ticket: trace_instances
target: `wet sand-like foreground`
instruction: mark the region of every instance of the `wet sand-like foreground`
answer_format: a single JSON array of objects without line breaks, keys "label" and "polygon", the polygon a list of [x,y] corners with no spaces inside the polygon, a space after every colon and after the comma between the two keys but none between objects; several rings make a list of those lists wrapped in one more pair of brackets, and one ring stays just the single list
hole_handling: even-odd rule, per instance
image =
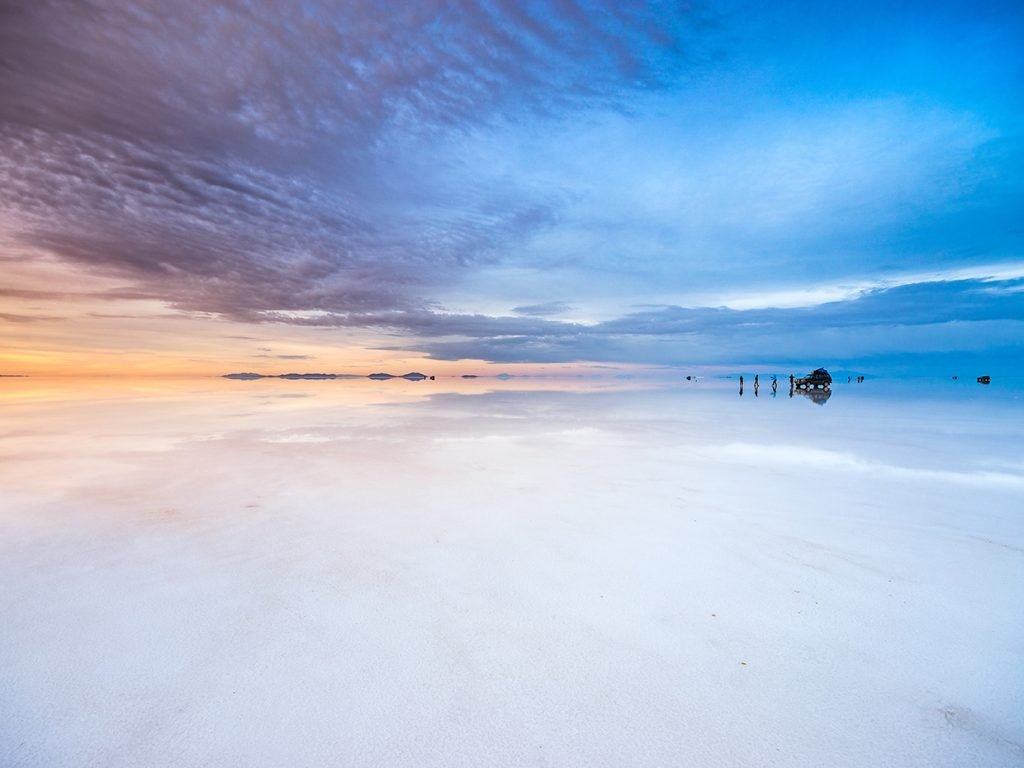
[{"label": "wet sand-like foreground", "polygon": [[478,380],[466,382],[183,381],[154,383],[4,381],[0,391],[0,766],[670,766],[1020,766],[1024,756],[1024,401],[1019,391],[964,386],[838,385],[824,405],[805,397],[738,396],[731,382],[560,386]]}]

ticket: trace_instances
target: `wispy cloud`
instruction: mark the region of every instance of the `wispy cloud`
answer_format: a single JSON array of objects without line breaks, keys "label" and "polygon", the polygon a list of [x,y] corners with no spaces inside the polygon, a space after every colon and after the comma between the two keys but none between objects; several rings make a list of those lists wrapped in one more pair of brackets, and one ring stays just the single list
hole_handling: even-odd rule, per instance
[{"label": "wispy cloud", "polygon": [[[624,107],[631,92],[666,85],[692,61],[703,44],[693,30],[708,22],[705,15],[674,3],[422,3],[402,7],[280,0],[256,11],[245,4],[156,0],[134,3],[99,2],[70,5],[45,1],[7,5],[0,31],[4,95],[0,102],[0,179],[4,187],[2,211],[12,243],[132,281],[140,294],[186,309],[259,320],[264,312],[377,311],[421,308],[429,304],[431,291],[471,264],[492,261],[501,249],[553,221],[559,195],[520,194],[511,180],[500,187],[462,172],[463,161],[444,148],[445,137],[492,123],[598,105]],[[443,153],[440,164],[424,165],[423,158]]]},{"label": "wispy cloud", "polygon": [[568,302],[556,301],[544,302],[544,303],[514,307],[511,311],[519,315],[542,317],[563,314],[574,308]]},{"label": "wispy cloud", "polygon": [[[696,304],[703,306],[712,306],[738,310],[766,309],[770,308],[789,309],[813,307],[836,302],[856,300],[870,293],[908,286],[968,281],[987,283],[1003,282],[1024,279],[1024,262],[1014,261],[1000,264],[985,264],[865,278],[856,281],[827,283],[772,290],[762,290],[723,296],[710,295],[696,298]],[[1020,291],[1020,285],[1006,285],[983,288],[988,292]]]},{"label": "wispy cloud", "polygon": [[66,319],[65,317],[46,315],[34,314],[26,314],[6,313],[0,312],[0,320],[12,323],[32,323],[39,322],[58,321]]}]

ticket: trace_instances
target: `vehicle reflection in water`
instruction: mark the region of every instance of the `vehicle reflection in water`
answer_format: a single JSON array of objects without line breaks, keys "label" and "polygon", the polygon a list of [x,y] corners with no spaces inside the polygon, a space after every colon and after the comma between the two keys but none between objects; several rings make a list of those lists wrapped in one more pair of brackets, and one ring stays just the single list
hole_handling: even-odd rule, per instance
[{"label": "vehicle reflection in water", "polygon": [[[795,393],[810,400],[816,404],[822,406],[826,404],[832,395],[831,389],[796,389]],[[790,389],[790,397],[794,396],[794,390]]]}]

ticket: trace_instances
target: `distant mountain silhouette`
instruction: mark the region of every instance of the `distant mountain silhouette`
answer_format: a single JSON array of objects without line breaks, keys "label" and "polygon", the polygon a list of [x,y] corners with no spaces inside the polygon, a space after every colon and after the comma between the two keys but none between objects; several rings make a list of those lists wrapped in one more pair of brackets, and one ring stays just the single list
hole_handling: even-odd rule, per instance
[{"label": "distant mountain silhouette", "polygon": [[419,372],[411,372],[400,375],[396,375],[388,373],[379,372],[371,374],[367,377],[374,380],[387,380],[396,378],[400,378],[412,381],[420,381],[429,378],[427,375]]},{"label": "distant mountain silhouette", "polygon": [[253,380],[269,378],[273,378],[293,380],[314,380],[337,379],[348,379],[361,378],[360,376],[352,374],[312,373],[263,374],[251,372],[242,372],[238,373],[232,373],[224,375],[223,378],[238,380]]},{"label": "distant mountain silhouette", "polygon": [[[340,379],[350,379],[365,378],[361,375],[353,374],[316,373],[263,374],[254,372],[237,372],[223,375],[223,378],[238,380],[254,380],[272,378],[291,380],[317,380]],[[389,373],[377,372],[364,377],[374,380],[385,380],[400,378],[411,381],[420,381],[434,378],[419,372],[411,372],[398,376]]]},{"label": "distant mountain silhouette", "polygon": [[279,378],[295,380],[300,379],[335,379],[340,377],[336,374],[320,373],[289,373],[280,375]]}]

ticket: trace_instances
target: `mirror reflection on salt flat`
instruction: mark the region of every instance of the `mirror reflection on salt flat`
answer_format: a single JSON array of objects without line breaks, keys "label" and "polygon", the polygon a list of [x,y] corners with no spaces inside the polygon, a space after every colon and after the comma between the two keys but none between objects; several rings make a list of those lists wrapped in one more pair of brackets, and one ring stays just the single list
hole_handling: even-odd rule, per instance
[{"label": "mirror reflection on salt flat", "polygon": [[633,381],[182,381],[4,381],[0,397],[0,764],[24,766],[214,764],[225,754],[251,765],[562,765],[1011,766],[1023,760],[1024,618],[1017,586],[1024,582],[1024,401],[1019,387],[958,382],[836,384],[824,405],[780,387],[739,394],[736,380],[649,383]]}]

